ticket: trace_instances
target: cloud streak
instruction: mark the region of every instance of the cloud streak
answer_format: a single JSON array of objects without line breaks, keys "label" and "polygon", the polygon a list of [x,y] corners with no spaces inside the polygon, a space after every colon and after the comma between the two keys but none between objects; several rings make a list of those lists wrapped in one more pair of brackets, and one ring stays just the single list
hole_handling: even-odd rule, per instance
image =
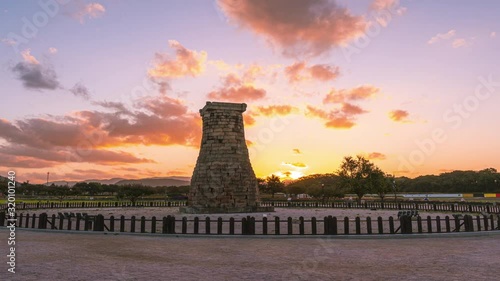
[{"label": "cloud streak", "polygon": [[445,33],[439,33],[431,38],[427,43],[431,45],[432,44],[434,44],[442,40],[446,40],[450,39],[456,35],[456,30],[452,29]]}]

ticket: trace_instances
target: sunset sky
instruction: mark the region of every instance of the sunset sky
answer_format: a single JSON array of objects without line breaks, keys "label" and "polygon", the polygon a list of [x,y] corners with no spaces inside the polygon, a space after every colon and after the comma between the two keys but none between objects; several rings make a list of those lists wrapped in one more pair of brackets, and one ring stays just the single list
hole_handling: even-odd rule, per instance
[{"label": "sunset sky", "polygon": [[344,156],[361,154],[369,158],[387,173],[412,177],[455,170],[477,170],[491,167],[500,169],[500,109],[500,1],[482,1],[312,0],[236,1],[226,0],[118,1],[51,0],[29,1],[0,1],[0,174],[5,176],[10,169],[16,171],[18,181],[44,182],[48,171],[53,181],[120,177],[131,178],[175,176],[191,176],[198,153],[201,135],[201,121],[198,111],[208,101],[243,102],[249,104],[245,115],[245,129],[254,171],[260,178],[276,173],[284,178],[296,178],[302,175],[335,172]]}]

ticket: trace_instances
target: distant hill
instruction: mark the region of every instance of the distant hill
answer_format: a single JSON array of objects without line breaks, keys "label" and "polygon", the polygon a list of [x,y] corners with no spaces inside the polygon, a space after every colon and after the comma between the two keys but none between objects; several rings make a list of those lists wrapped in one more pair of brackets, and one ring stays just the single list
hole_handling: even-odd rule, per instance
[{"label": "distant hill", "polygon": [[123,180],[119,181],[116,183],[117,185],[134,184],[141,184],[154,187],[157,186],[181,186],[190,185],[190,181],[185,179],[184,180],[172,178],[168,177],[169,178],[149,178],[134,180]]},{"label": "distant hill", "polygon": [[105,179],[92,179],[81,181],[57,181],[49,182],[49,185],[52,184],[64,186],[72,186],[79,182],[97,182],[103,184],[115,184],[119,185],[132,184],[140,184],[150,186],[182,186],[190,184],[190,177],[152,177],[154,178],[132,179],[117,178]]}]

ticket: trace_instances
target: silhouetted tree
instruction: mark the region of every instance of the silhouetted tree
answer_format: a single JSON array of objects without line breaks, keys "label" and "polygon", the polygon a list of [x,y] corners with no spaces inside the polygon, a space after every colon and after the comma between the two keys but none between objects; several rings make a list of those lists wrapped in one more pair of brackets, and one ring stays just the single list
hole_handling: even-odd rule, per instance
[{"label": "silhouetted tree", "polygon": [[272,198],[274,198],[274,195],[275,193],[284,191],[284,184],[280,179],[277,175],[276,177],[274,174],[268,177],[267,177],[265,181],[266,185],[264,189],[264,192],[270,194],[272,194]]},{"label": "silhouetted tree", "polygon": [[117,196],[116,197],[129,199],[132,203],[135,203],[139,197],[147,195],[154,194],[154,192],[153,188],[146,186],[145,186],[138,184],[128,184],[126,185],[120,186]]},{"label": "silhouetted tree", "polygon": [[367,159],[360,155],[355,158],[350,156],[344,157],[338,172],[340,179],[340,186],[357,195],[358,199],[358,202],[361,202],[361,198],[367,193],[373,190],[379,181],[383,172]]}]

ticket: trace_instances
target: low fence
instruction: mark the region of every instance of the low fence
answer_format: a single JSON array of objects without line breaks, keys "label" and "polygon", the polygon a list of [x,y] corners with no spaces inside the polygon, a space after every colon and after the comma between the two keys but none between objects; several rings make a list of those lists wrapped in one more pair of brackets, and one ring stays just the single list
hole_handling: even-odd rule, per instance
[{"label": "low fence", "polygon": [[[127,201],[98,201],[96,202],[47,202],[25,203],[16,203],[16,210],[44,209],[85,208],[106,208],[129,207],[177,207],[186,206],[186,201],[139,201],[135,202]],[[0,204],[0,210],[8,208],[8,204]]]},{"label": "low fence", "polygon": [[266,201],[261,203],[261,206],[288,207],[297,208],[339,208],[348,209],[352,208],[357,209],[378,209],[401,210],[406,210],[408,209],[413,210],[432,211],[453,212],[474,213],[478,213],[482,212],[500,214],[500,206],[487,203],[473,203],[437,202],[390,202],[366,201],[362,203],[341,201],[331,202],[324,202],[298,201],[294,202],[272,201]]},{"label": "low fence", "polygon": [[[282,201],[264,201],[259,204],[264,207],[301,208],[330,208],[353,209],[374,209],[405,210],[410,209],[414,210],[471,213],[482,213],[480,212],[500,214],[500,205],[496,205],[489,203],[468,203],[462,202],[458,203],[452,202],[391,202],[367,201],[363,203],[344,201],[327,202],[307,201],[294,201],[290,202]],[[99,202],[48,202],[26,203],[16,203],[16,210],[44,209],[83,208],[106,208],[129,207],[181,207],[187,205],[187,201],[139,201],[135,202],[115,201],[101,201]],[[7,204],[1,204],[0,210],[7,209]]]},{"label": "low fence", "polygon": [[[347,217],[341,218],[329,216],[322,218],[313,217],[309,219],[300,218],[294,219],[290,217],[283,219],[276,217],[269,219],[265,217],[258,219],[249,216],[238,219],[231,218],[227,219],[219,218],[215,219],[208,217],[203,218],[195,217],[191,219],[185,217],[178,219],[172,216],[167,216],[160,219],[154,217],[147,219],[143,216],[139,218],[133,216],[129,218],[111,216],[107,218],[100,214],[93,216],[77,214],[73,217],[58,216],[54,215],[49,216],[45,213],[39,214],[22,214],[14,218],[16,227],[59,230],[114,232],[145,233],[225,235],[334,235],[389,234],[436,233],[465,232],[487,231],[498,230],[500,225],[500,216],[491,215],[485,216],[475,216],[469,215],[448,217],[418,217],[403,216],[395,219],[391,216],[387,220],[380,217],[373,219],[369,217],[362,219],[358,217],[351,219]],[[9,226],[11,222],[4,212],[0,212],[0,226]]]}]

